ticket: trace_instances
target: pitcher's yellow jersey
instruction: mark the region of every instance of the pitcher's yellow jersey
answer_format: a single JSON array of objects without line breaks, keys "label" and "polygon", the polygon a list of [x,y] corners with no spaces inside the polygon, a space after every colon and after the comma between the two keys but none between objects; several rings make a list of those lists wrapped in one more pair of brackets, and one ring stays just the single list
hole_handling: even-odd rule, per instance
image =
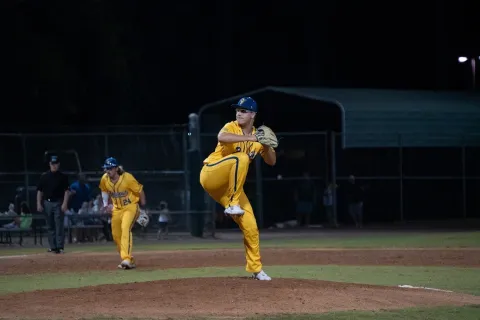
[{"label": "pitcher's yellow jersey", "polygon": [[[208,164],[216,162],[224,157],[232,154],[238,152],[246,153],[249,157],[251,162],[258,153],[263,157],[265,152],[264,148],[262,144],[258,142],[246,141],[242,142],[234,143],[222,143],[218,142],[216,147],[214,151],[203,161],[204,164]],[[232,121],[225,124],[221,131],[240,135],[243,135],[243,132],[237,121]],[[252,134],[256,133],[256,129],[254,126]]]},{"label": "pitcher's yellow jersey", "polygon": [[114,209],[119,210],[130,204],[137,204],[139,201],[139,195],[143,189],[143,185],[138,182],[133,175],[127,172],[123,172],[120,176],[118,180],[115,184],[112,183],[109,177],[106,172],[102,177],[99,186],[100,190],[109,194],[110,198],[111,198]]}]

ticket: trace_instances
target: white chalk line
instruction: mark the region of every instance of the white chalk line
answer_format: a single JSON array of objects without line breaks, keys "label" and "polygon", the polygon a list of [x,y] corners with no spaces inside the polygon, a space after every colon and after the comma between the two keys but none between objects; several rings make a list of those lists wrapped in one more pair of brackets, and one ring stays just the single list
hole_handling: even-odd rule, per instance
[{"label": "white chalk line", "polygon": [[441,289],[426,287],[417,286],[407,285],[399,285],[397,286],[403,288],[418,289],[429,290],[433,291],[437,291],[444,292],[453,293],[453,291]]},{"label": "white chalk line", "polygon": [[17,258],[23,258],[29,256],[34,256],[34,254],[26,254],[22,255],[12,255],[0,256],[0,259],[4,259]]}]

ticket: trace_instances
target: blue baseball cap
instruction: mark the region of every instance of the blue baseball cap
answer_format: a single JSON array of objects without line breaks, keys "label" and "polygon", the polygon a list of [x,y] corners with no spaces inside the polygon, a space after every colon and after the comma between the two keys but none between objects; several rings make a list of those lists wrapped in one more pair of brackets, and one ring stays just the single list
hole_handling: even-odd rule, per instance
[{"label": "blue baseball cap", "polygon": [[110,169],[116,167],[118,167],[118,163],[116,159],[112,157],[110,157],[106,159],[103,166],[101,167],[104,169]]},{"label": "blue baseball cap", "polygon": [[257,104],[253,98],[249,97],[242,97],[236,104],[232,104],[231,107],[237,108],[244,109],[254,112],[258,112],[258,109]]},{"label": "blue baseball cap", "polygon": [[61,163],[60,162],[60,160],[58,156],[56,155],[51,155],[50,158],[49,162],[53,164]]}]

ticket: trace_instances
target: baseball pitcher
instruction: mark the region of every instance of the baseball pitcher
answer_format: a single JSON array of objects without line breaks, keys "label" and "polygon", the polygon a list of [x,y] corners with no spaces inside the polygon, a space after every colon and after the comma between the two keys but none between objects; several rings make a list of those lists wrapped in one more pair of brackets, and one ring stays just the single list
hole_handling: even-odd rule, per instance
[{"label": "baseball pitcher", "polygon": [[232,105],[236,110],[236,121],[227,122],[218,135],[218,142],[214,151],[203,161],[204,165],[200,174],[200,182],[205,191],[217,202],[225,208],[225,214],[230,216],[239,226],[243,233],[246,252],[246,271],[253,274],[253,278],[259,280],[272,280],[262,269],[259,244],[259,232],[252,207],[243,189],[250,164],[258,153],[267,164],[273,166],[276,162],[276,154],[274,148],[278,147],[278,140],[270,127],[260,126],[257,130],[253,125],[258,110],[256,102],[250,97],[243,97],[237,103]]}]

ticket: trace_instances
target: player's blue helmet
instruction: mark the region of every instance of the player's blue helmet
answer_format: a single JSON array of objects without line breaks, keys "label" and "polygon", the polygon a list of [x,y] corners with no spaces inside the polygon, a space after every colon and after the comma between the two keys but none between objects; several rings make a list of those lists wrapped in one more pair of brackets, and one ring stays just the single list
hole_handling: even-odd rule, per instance
[{"label": "player's blue helmet", "polygon": [[243,97],[235,104],[230,105],[235,108],[245,109],[254,112],[258,112],[258,109],[257,104],[253,98],[249,97]]},{"label": "player's blue helmet", "polygon": [[116,159],[112,157],[110,157],[106,159],[103,166],[101,167],[104,169],[110,169],[116,167],[118,167],[118,164]]}]

